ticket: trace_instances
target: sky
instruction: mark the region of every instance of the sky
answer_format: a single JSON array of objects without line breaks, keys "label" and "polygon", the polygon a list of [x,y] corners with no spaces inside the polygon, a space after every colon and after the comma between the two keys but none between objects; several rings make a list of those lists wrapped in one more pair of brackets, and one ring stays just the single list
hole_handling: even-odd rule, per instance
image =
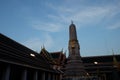
[{"label": "sky", "polygon": [[55,52],[63,50],[68,56],[69,50],[68,52],[69,31],[69,27],[71,23],[71,19],[73,22],[76,26],[77,31],[77,35],[80,46],[80,52],[81,56],[95,56],[108,55],[112,55],[112,49],[114,52],[114,54],[120,54],[120,0],[0,0],[0,33],[1,33],[16,41],[25,46],[39,53],[42,47],[44,46],[48,52]]}]

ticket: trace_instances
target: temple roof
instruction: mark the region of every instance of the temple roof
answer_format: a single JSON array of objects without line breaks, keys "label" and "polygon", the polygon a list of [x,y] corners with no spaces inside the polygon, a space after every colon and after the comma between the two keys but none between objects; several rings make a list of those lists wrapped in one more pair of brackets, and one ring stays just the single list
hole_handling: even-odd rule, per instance
[{"label": "temple roof", "polygon": [[57,72],[50,67],[50,66],[44,59],[41,55],[34,51],[26,47],[11,39],[7,37],[2,34],[0,34],[0,61],[8,63],[16,64],[17,65],[29,67],[38,69],[43,70],[44,70],[52,72]]},{"label": "temple roof", "polygon": [[60,52],[52,52],[50,53],[53,58],[59,58],[61,54],[61,50]]},{"label": "temple roof", "polygon": [[50,53],[54,60],[54,62],[55,60],[57,64],[60,65],[64,65],[66,60],[66,56],[64,55],[62,51],[58,51],[60,52],[52,52]]},{"label": "temple roof", "polygon": [[[85,62],[92,62],[96,61],[101,62],[112,62],[113,60],[113,55],[102,55],[100,56],[92,56],[82,57],[82,60]],[[114,55],[119,62],[120,60],[120,55],[119,54],[115,54],[117,55]]]},{"label": "temple roof", "polygon": [[44,59],[46,61],[51,65],[57,64],[56,63],[53,59],[52,55],[44,48],[42,48],[40,54]]},{"label": "temple roof", "polygon": [[[117,68],[120,72],[120,55],[118,54],[116,55],[112,56],[114,55],[109,55],[95,56],[82,57],[82,60],[84,64],[85,68],[85,70],[89,73],[98,73],[96,72],[99,68],[100,73],[105,73],[112,72],[114,68],[114,65],[117,65]],[[114,59],[115,57],[116,61],[115,63]]]}]

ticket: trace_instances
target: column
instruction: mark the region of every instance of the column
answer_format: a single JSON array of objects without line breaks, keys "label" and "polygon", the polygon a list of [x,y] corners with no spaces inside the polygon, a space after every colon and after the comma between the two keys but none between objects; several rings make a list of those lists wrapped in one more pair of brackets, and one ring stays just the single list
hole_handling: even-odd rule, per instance
[{"label": "column", "polygon": [[57,74],[55,79],[58,80],[59,80],[58,77],[58,76]]},{"label": "column", "polygon": [[53,80],[53,74],[51,72],[51,80]]},{"label": "column", "polygon": [[42,80],[45,80],[45,72],[43,72],[42,76]]},{"label": "column", "polygon": [[59,74],[56,75],[56,80],[61,80],[59,78]]},{"label": "column", "polygon": [[38,72],[36,70],[34,73],[34,80],[38,80]]},{"label": "column", "polygon": [[56,75],[56,80],[61,80],[59,78],[59,74]]},{"label": "column", "polygon": [[54,74],[52,74],[52,76],[53,80],[55,80]]},{"label": "column", "polygon": [[105,80],[106,80],[106,74],[104,74]]},{"label": "column", "polygon": [[56,76],[57,75],[53,74],[53,80],[56,80]]},{"label": "column", "polygon": [[9,80],[10,76],[10,72],[11,70],[10,65],[7,65],[6,69],[5,70],[5,74],[4,72],[2,80]]},{"label": "column", "polygon": [[60,74],[59,77],[60,80],[62,80],[63,76],[62,78],[62,74]]},{"label": "column", "polygon": [[51,80],[51,76],[49,72],[48,75],[48,80]]},{"label": "column", "polygon": [[22,76],[22,80],[27,80],[27,70],[25,70],[27,69],[23,70]]}]

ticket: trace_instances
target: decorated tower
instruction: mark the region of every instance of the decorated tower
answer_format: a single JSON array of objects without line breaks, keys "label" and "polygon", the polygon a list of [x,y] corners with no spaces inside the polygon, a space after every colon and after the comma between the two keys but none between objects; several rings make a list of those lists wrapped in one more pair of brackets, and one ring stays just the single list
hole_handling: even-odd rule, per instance
[{"label": "decorated tower", "polygon": [[85,69],[84,71],[84,66],[81,59],[80,52],[80,47],[79,43],[77,39],[76,27],[73,23],[73,21],[69,27],[69,43],[68,47],[69,51],[69,54],[66,66],[64,75],[64,79],[67,80],[82,80],[80,79],[84,80],[84,76],[86,75]]}]

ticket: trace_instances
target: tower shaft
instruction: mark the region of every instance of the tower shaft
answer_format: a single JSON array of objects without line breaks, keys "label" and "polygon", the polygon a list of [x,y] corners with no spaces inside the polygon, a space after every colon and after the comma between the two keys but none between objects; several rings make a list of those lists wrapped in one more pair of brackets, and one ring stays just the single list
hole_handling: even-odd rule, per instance
[{"label": "tower shaft", "polygon": [[66,80],[70,80],[68,79],[73,80],[80,80],[82,77],[86,75],[83,64],[81,59],[80,52],[80,48],[77,38],[76,28],[74,24],[72,23],[69,27],[69,45],[68,43],[69,54],[66,66],[64,75],[65,79]]},{"label": "tower shaft", "polygon": [[69,53],[69,57],[77,56],[80,57],[80,51],[79,53],[80,48],[77,38],[76,28],[74,24],[72,23],[69,28],[69,47],[68,45]]},{"label": "tower shaft", "polygon": [[76,28],[74,24],[71,24],[70,28],[69,29],[69,35],[70,33],[69,37],[70,39],[68,40],[77,40],[77,37]]}]

